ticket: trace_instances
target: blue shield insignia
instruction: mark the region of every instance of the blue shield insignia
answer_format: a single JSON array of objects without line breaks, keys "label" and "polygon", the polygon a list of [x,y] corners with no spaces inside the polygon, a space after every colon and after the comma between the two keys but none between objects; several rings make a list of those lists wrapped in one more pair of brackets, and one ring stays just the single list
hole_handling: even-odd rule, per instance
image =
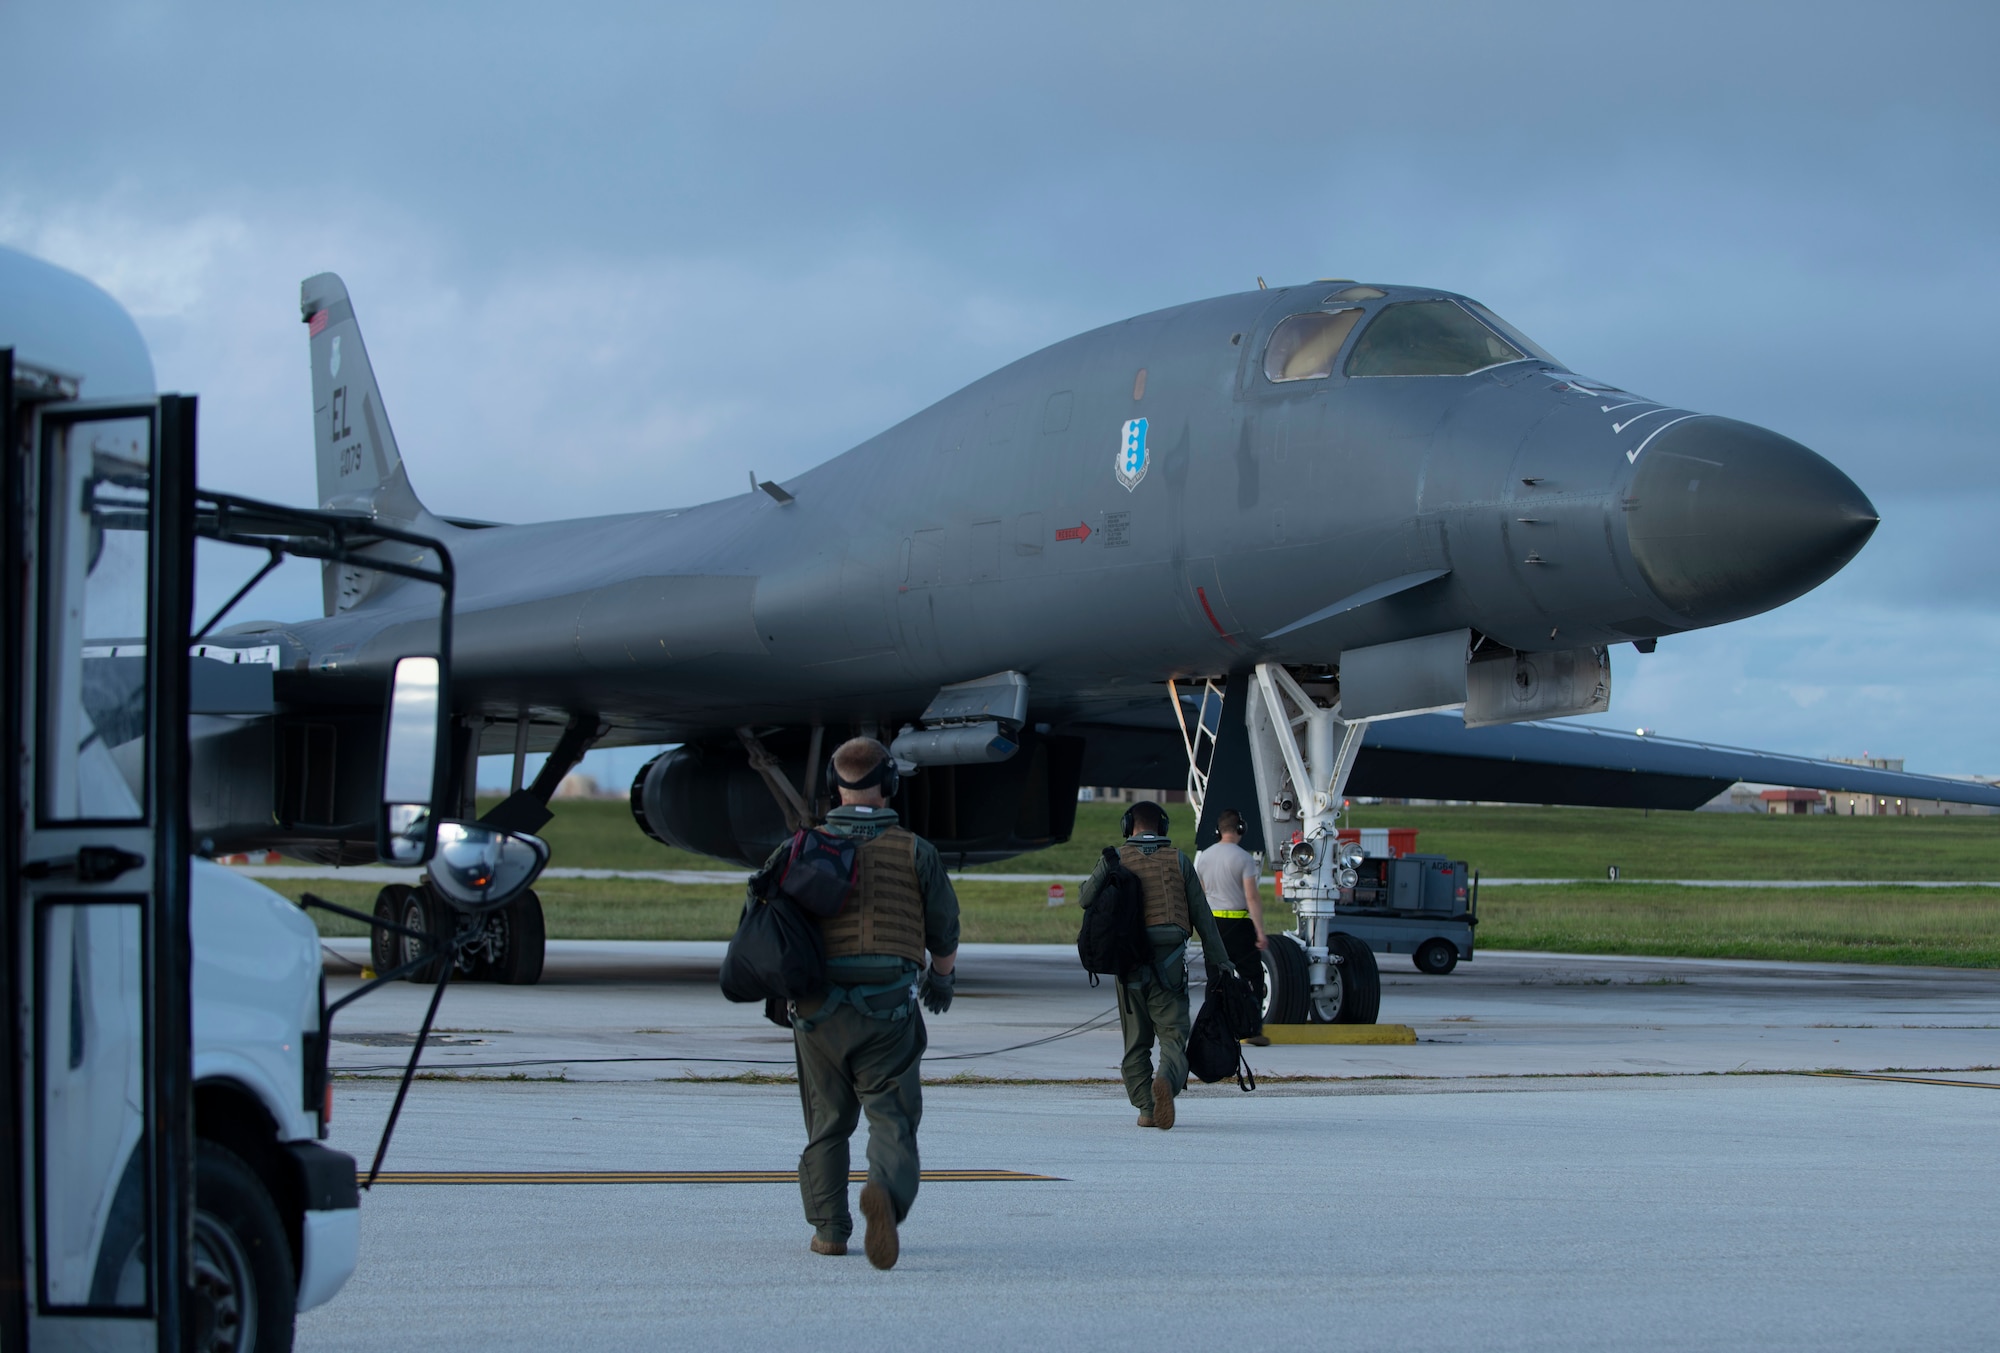
[{"label": "blue shield insignia", "polygon": [[1149,421],[1143,417],[1127,421],[1123,426],[1120,447],[1115,463],[1116,474],[1119,482],[1130,492],[1145,477],[1148,467],[1147,431]]}]

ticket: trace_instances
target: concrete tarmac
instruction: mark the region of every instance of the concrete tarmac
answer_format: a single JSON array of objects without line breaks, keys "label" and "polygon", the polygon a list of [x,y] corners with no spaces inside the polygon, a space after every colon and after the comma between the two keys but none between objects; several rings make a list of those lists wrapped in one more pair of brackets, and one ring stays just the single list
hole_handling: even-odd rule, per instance
[{"label": "concrete tarmac", "polygon": [[[1381,1020],[1414,1026],[1416,1046],[1276,1047],[1248,1051],[1253,1069],[1265,1077],[1465,1077],[1689,1073],[1764,1070],[1957,1068],[2000,1065],[2000,974],[1989,971],[1487,952],[1442,978],[1418,974],[1403,957],[1383,956]],[[721,943],[556,941],[542,983],[528,989],[455,982],[440,1007],[444,1041],[425,1052],[425,1067],[468,1075],[561,1075],[573,1080],[790,1073],[790,1034],[763,1021],[760,1007],[730,1006],[716,990]],[[1115,1079],[1121,1051],[1109,987],[1090,988],[1071,950],[1056,945],[966,945],[961,954],[957,1005],[932,1025],[926,1076],[1048,1080]],[[399,1069],[431,988],[394,982],[341,1013],[334,1031],[333,1066],[339,1071],[376,1075]],[[329,961],[329,997],[351,990],[366,944],[357,940],[329,944],[350,962]]]},{"label": "concrete tarmac", "polygon": [[[960,1000],[932,1031],[922,1142],[926,1169],[1016,1171],[1055,1179],[926,1183],[906,1228],[897,1269],[810,1255],[795,1185],[777,1183],[382,1184],[364,1198],[361,1270],[334,1303],[300,1317],[300,1350],[763,1347],[811,1350],[1334,1346],[1375,1349],[1974,1349],[2000,1340],[2000,1073],[2000,973],[1485,953],[1445,979],[1386,968],[1383,1016],[1418,1028],[1417,1046],[1253,1049],[1263,1088],[1192,1087],[1172,1133],[1138,1129],[1116,1083],[1116,1032],[1093,1032],[990,1057],[942,1058],[1045,1038],[1109,1008],[1064,950],[968,945]],[[414,1085],[386,1165],[393,1171],[790,1171],[803,1140],[795,1087],[698,1077],[789,1073],[788,1036],[714,993],[715,945],[558,944],[540,987],[453,986],[439,1021],[452,1034],[425,1062],[455,1077]],[[368,1160],[428,989],[397,983],[339,1017],[334,1145]],[[1803,1074],[1831,1067],[1908,1079]],[[353,983],[329,960],[330,996]]]}]

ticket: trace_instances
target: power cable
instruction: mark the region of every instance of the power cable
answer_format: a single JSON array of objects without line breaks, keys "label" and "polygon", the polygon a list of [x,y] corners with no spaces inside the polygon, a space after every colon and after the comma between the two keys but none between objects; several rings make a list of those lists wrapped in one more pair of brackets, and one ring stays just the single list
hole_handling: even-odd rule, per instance
[{"label": "power cable", "polygon": [[[751,1065],[795,1065],[795,1059],[691,1056],[622,1056],[527,1059],[471,1063],[432,1063],[433,1072],[471,1070],[514,1069],[538,1066],[675,1062]],[[1110,1027],[1117,1013],[1114,1007],[1057,1033],[1017,1044],[975,1052],[925,1057],[925,1061],[972,1060],[1036,1047]],[[337,1073],[383,1072],[404,1070],[398,1065],[333,1067]]]}]

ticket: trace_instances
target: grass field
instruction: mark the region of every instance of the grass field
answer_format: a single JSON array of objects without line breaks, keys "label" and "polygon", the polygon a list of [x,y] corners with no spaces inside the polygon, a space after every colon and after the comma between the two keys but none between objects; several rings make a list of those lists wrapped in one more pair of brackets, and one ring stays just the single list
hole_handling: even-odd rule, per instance
[{"label": "grass field", "polygon": [[[1419,849],[1463,858],[1488,877],[1600,879],[1613,863],[1625,879],[2000,880],[2000,817],[1910,818],[1783,817],[1574,809],[1361,807],[1354,810],[1354,825],[1417,827]],[[2000,889],[1917,890],[1879,887],[1729,890],[1628,882],[1494,888],[1483,893],[1477,945],[1489,949],[2000,967]],[[738,884],[666,885],[642,880],[546,880],[538,886],[552,938],[724,940],[731,933],[743,899]],[[1077,911],[1046,906],[1046,886],[979,878],[980,873],[1087,873],[1100,847],[1117,837],[1118,805],[1081,804],[1075,838],[1061,846],[976,870],[960,883],[963,937],[968,942],[1073,943]],[[626,869],[724,869],[718,861],[662,847],[641,835],[622,801],[565,801],[546,831],[556,862],[566,866]],[[308,889],[335,902],[368,911],[375,891],[369,884],[280,884],[293,899]],[[361,927],[319,914],[323,934],[359,934]]]},{"label": "grass field", "polygon": [[[1482,899],[1478,944],[1483,949],[1531,949],[1586,953],[2000,967],[2000,890],[1855,888],[1725,890],[1624,883],[1491,889]],[[548,880],[538,886],[553,938],[719,940],[731,934],[742,902],[742,888],[732,885],[663,885],[638,880]],[[967,879],[959,884],[963,939],[968,942],[1074,943],[1078,914],[1073,907],[1049,908],[1041,885]],[[275,885],[295,899],[305,890],[365,912],[372,906],[374,886],[356,883],[286,883]],[[359,925],[314,913],[325,935],[359,935]],[[1288,922],[1287,912],[1269,919]]]},{"label": "grass field", "polygon": [[[1625,878],[1910,880],[2000,880],[2000,817],[1838,818],[1551,808],[1430,808],[1363,806],[1352,810],[1352,825],[1416,827],[1419,850],[1461,857],[1488,877],[1600,879],[1614,863]],[[706,857],[664,848],[639,832],[622,800],[563,801],[545,833],[561,865],[622,869],[713,869],[726,867]],[[1087,874],[1103,844],[1115,843],[1121,806],[1086,802],[1079,806],[1076,834],[1063,845],[971,871]],[[1187,837],[1186,810],[1178,811],[1176,835]]]}]

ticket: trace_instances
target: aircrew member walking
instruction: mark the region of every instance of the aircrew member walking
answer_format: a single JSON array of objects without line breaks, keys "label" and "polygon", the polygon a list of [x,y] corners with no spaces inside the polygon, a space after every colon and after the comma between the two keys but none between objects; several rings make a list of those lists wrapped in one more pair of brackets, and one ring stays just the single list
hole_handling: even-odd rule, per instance
[{"label": "aircrew member walking", "polygon": [[[1261,1009],[1267,995],[1262,953],[1268,946],[1260,897],[1261,870],[1255,856],[1241,847],[1245,821],[1236,809],[1225,809],[1218,817],[1219,842],[1198,852],[1193,863],[1209,901],[1229,957],[1250,984]],[[1269,1040],[1260,1030],[1246,1041],[1258,1046],[1269,1046]]]},{"label": "aircrew member walking", "polygon": [[[1121,863],[1140,879],[1144,897],[1144,918],[1153,960],[1116,984],[1116,1000],[1124,1039],[1123,1078],[1130,1102],[1139,1110],[1138,1126],[1171,1129],[1175,1122],[1175,1098],[1185,1087],[1188,1072],[1187,1043],[1191,1027],[1185,948],[1191,933],[1199,931],[1205,958],[1212,967],[1234,973],[1200,881],[1187,857],[1167,838],[1168,820],[1164,809],[1149,800],[1133,804],[1123,817],[1124,845],[1116,852]],[[1088,908],[1103,885],[1109,865],[1102,859],[1081,892],[1079,901]],[[1152,1050],[1157,1038],[1160,1047],[1159,1066],[1154,1070]]]},{"label": "aircrew member walking", "polygon": [[854,1224],[848,1208],[849,1140],[864,1110],[869,1120],[867,1180],[860,1194],[867,1257],[877,1269],[893,1268],[899,1253],[898,1225],[907,1215],[919,1188],[918,1128],[922,1112],[920,1069],[928,1038],[916,998],[933,1014],[942,1014],[952,1002],[959,931],[959,904],[934,846],[900,825],[889,801],[897,786],[897,769],[886,748],[872,738],[855,738],[836,749],[829,772],[841,802],[829,815],[822,830],[859,841],[859,887],[837,916],[819,922],[826,942],[829,986],[824,996],[796,1001],[793,1014],[799,1084],[808,1141],[800,1159],[799,1178],[806,1217],[815,1230],[809,1247],[815,1254],[843,1255]]}]

